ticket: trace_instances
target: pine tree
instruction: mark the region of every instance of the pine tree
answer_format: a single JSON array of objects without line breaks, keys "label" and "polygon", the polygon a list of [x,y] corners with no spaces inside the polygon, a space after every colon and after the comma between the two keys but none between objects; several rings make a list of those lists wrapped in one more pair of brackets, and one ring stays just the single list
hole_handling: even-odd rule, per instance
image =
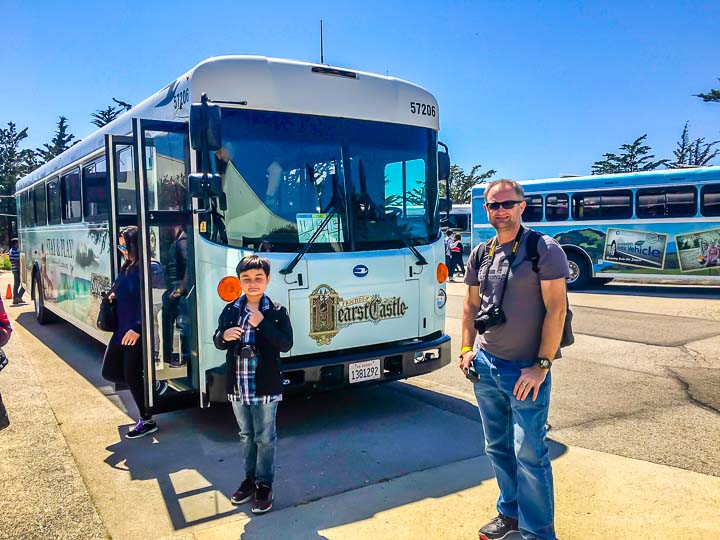
[{"label": "pine tree", "polygon": [[98,110],[90,115],[93,119],[91,123],[95,125],[100,128],[108,124],[114,120],[123,112],[123,108],[117,108],[112,106],[108,106],[107,108],[102,110]]},{"label": "pine tree", "polygon": [[[478,172],[482,165],[478,164],[472,167],[468,174],[462,168],[457,165],[451,165],[450,170],[450,195],[453,203],[458,204],[470,203],[471,199],[471,190],[474,185],[481,184],[485,182],[498,171],[491,169],[481,173]],[[444,184],[441,184],[441,197],[445,197],[444,188]]]},{"label": "pine tree", "polygon": [[621,154],[607,153],[603,155],[605,159],[594,163],[592,167],[592,175],[645,171],[653,170],[668,163],[669,159],[664,159],[653,161],[655,155],[648,153],[652,150],[650,146],[642,144],[648,134],[638,137],[633,143],[620,145]]},{"label": "pine tree", "polygon": [[675,156],[675,161],[667,164],[668,168],[702,167],[707,165],[716,157],[720,154],[720,149],[713,150],[713,147],[720,144],[720,141],[714,141],[710,143],[705,143],[705,138],[699,138],[691,142],[689,135],[689,122],[686,122],[680,138],[677,143],[678,148],[672,152]]},{"label": "pine tree", "polygon": [[42,148],[38,148],[36,151],[38,156],[43,164],[46,163],[64,151],[72,146],[70,143],[76,137],[72,134],[68,133],[67,117],[60,116],[57,124],[57,128],[54,136],[50,143],[45,143]]},{"label": "pine tree", "polygon": [[707,93],[700,93],[694,96],[701,98],[705,102],[720,102],[720,89],[712,89]]},{"label": "pine tree", "polygon": [[9,239],[16,233],[14,216],[16,215],[16,209],[14,195],[17,180],[37,167],[34,150],[19,148],[21,141],[27,137],[28,128],[18,131],[16,125],[9,121],[7,129],[0,129],[0,196],[0,215],[0,231],[0,237],[3,243],[9,243]]}]

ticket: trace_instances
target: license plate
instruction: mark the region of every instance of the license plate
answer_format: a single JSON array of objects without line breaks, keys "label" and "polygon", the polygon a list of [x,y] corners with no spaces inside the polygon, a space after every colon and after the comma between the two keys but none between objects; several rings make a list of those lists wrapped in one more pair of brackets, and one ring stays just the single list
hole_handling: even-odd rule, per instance
[{"label": "license plate", "polygon": [[371,380],[378,379],[381,377],[380,366],[380,359],[366,361],[352,364],[349,365],[349,383],[354,383]]}]

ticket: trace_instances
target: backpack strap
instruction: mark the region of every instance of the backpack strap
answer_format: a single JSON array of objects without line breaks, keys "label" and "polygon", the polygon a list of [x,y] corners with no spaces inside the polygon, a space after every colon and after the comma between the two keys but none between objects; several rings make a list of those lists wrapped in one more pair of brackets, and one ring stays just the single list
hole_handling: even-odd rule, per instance
[{"label": "backpack strap", "polygon": [[529,233],[527,239],[526,247],[527,253],[527,258],[532,262],[532,268],[535,273],[539,273],[539,255],[538,244],[543,235],[540,233],[532,229],[529,229]]}]

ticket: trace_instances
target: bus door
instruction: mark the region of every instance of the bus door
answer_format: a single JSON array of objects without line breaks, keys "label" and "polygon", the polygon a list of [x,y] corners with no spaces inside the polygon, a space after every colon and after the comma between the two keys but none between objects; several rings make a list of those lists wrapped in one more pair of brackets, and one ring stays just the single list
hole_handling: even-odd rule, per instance
[{"label": "bus door", "polygon": [[139,260],[141,275],[142,325],[146,405],[153,414],[197,405],[199,397],[196,308],[192,212],[187,187],[187,178],[190,167],[190,156],[188,127],[186,123],[133,119],[133,137],[111,137],[108,142],[113,164],[111,175],[113,213],[113,250],[122,226],[137,225]]}]

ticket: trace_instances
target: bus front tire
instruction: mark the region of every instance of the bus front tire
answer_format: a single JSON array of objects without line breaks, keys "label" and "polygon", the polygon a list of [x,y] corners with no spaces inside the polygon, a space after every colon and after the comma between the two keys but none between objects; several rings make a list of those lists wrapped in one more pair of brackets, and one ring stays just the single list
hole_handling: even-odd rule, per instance
[{"label": "bus front tire", "polygon": [[34,290],[34,295],[33,293],[35,314],[37,320],[40,325],[48,324],[51,320],[51,315],[44,305],[44,295],[42,287],[38,279],[35,277],[33,286]]},{"label": "bus front tire", "polygon": [[591,274],[589,265],[583,256],[575,253],[568,253],[567,256],[570,273],[570,277],[567,281],[567,286],[569,290],[577,290],[587,288],[590,282]]}]

